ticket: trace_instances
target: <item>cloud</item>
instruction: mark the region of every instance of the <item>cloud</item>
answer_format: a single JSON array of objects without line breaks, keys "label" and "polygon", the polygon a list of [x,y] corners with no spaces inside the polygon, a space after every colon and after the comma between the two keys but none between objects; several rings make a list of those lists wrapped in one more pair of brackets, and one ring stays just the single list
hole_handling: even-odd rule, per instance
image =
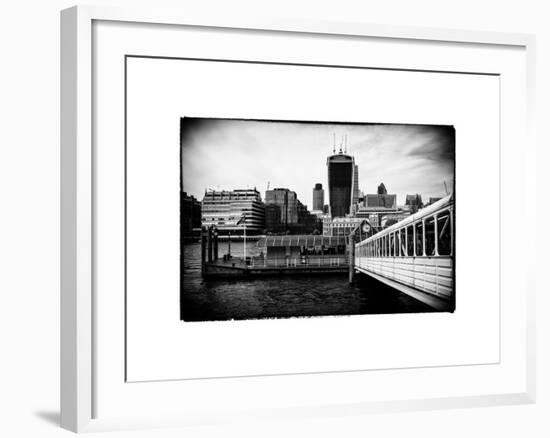
[{"label": "cloud", "polygon": [[[336,136],[336,149],[339,149],[343,136],[347,135],[347,152],[354,156],[359,168],[359,189],[366,193],[375,193],[379,183],[384,182],[390,193],[396,193],[400,204],[404,203],[405,194],[419,193],[425,198],[444,195],[443,181],[450,185],[454,178],[454,128],[446,126],[373,124],[312,123],[255,121],[245,120],[183,118],[181,123],[182,131],[182,166],[184,190],[200,199],[207,188],[216,189],[257,188],[264,198],[268,181],[271,187],[285,187],[297,192],[299,198],[303,203],[311,206],[312,189],[315,183],[321,183],[327,188],[326,157],[332,154],[334,133]],[[328,191],[324,203],[328,203]]]},{"label": "cloud", "polygon": [[430,128],[424,127],[420,128],[416,134],[417,146],[409,152],[409,156],[415,157],[420,157],[429,160],[441,162],[446,162],[454,160],[455,150],[455,141],[454,128],[447,126],[435,126]]}]

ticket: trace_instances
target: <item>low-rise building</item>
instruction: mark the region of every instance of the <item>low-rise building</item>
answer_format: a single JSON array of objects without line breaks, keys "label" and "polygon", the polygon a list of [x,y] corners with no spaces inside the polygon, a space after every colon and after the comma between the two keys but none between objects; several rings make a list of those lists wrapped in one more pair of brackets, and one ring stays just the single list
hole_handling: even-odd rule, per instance
[{"label": "low-rise building", "polygon": [[354,229],[362,223],[364,219],[355,217],[341,217],[331,218],[329,214],[323,221],[323,236],[348,236],[351,232]]}]

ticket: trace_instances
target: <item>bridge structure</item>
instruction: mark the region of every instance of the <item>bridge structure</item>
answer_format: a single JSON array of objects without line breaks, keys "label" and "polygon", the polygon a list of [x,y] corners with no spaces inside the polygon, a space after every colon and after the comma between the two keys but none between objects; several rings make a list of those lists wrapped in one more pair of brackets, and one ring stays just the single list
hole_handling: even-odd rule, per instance
[{"label": "bridge structure", "polygon": [[454,195],[451,194],[429,206],[393,225],[355,244],[355,232],[350,237],[350,282],[356,273],[367,275],[417,299],[440,311],[454,312],[455,308],[455,222]]}]

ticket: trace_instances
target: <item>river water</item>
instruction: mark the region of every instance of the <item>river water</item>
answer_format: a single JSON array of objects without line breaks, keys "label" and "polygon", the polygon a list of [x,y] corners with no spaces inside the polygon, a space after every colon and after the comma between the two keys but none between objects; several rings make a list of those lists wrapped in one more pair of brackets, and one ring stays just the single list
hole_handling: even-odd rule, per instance
[{"label": "river water", "polygon": [[[239,320],[246,319],[299,317],[314,316],[425,312],[432,311],[430,307],[394,289],[364,275],[358,275],[356,284],[349,286],[347,275],[288,276],[245,279],[203,279],[201,275],[200,256],[200,243],[184,244],[183,288],[180,301],[181,319],[185,321]],[[231,242],[231,254],[235,257],[243,256],[244,251],[243,242]],[[257,254],[256,242],[247,242],[247,256]],[[219,242],[219,257],[227,253],[227,242]]]}]

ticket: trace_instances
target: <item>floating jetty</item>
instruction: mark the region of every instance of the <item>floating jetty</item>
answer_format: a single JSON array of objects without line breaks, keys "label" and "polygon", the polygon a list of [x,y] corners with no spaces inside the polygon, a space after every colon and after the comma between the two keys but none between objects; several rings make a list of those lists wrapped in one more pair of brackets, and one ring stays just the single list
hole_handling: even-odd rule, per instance
[{"label": "floating jetty", "polygon": [[240,278],[260,276],[274,276],[324,274],[346,274],[349,270],[349,260],[346,239],[342,236],[337,237],[309,235],[262,236],[256,243],[256,249],[259,255],[251,256],[244,258],[235,257],[230,254],[225,254],[219,258],[218,249],[218,234],[214,226],[203,230],[201,241],[201,260],[202,274],[204,278]]},{"label": "floating jetty", "polygon": [[316,266],[298,265],[294,266],[268,267],[245,265],[244,263],[234,264],[214,262],[207,265],[202,275],[206,278],[236,278],[260,276],[298,275],[317,274],[341,274],[346,275],[348,271],[348,266],[324,266],[320,267]]}]

